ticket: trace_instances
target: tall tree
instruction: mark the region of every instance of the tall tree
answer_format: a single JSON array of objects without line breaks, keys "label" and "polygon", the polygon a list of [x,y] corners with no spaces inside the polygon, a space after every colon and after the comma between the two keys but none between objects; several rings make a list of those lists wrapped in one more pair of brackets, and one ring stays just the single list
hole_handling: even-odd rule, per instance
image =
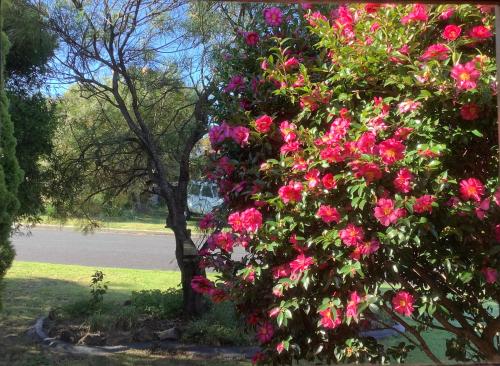
[{"label": "tall tree", "polygon": [[[180,26],[187,18],[187,5],[181,1],[136,0],[100,1],[95,0],[82,2],[74,1],[47,2],[40,10],[45,13],[51,28],[58,36],[61,48],[57,61],[58,72],[63,80],[77,82],[83,96],[114,107],[120,115],[118,132],[126,129],[128,136],[118,145],[121,150],[130,149],[140,153],[141,163],[127,181],[123,180],[123,188],[134,180],[134,176],[141,174],[147,175],[153,191],[164,199],[168,208],[167,221],[174,232],[176,240],[176,258],[181,271],[185,314],[196,314],[202,310],[202,298],[192,290],[190,284],[193,276],[203,274],[198,265],[198,253],[186,225],[187,186],[190,178],[189,167],[190,154],[197,141],[206,133],[208,124],[207,109],[210,100],[210,86],[205,85],[203,63],[198,61],[206,55],[202,45]],[[192,96],[175,104],[167,103],[170,98],[188,87]],[[159,120],[153,112],[159,108],[171,108],[167,120]],[[182,83],[176,73],[172,74],[170,65],[174,62],[183,66],[179,69]],[[182,110],[191,109],[190,118],[182,118]],[[101,191],[111,187],[95,187]],[[169,161],[175,161],[175,165],[168,165]]]},{"label": "tall tree", "polygon": [[14,128],[14,133],[17,140],[17,147],[16,154],[20,165],[24,173],[24,178],[20,185],[18,197],[21,205],[17,216],[29,221],[36,222],[39,214],[43,212],[43,197],[46,193],[47,173],[41,160],[46,159],[50,155],[52,148],[51,140],[56,124],[53,108],[42,89],[48,76],[48,63],[53,55],[56,46],[55,37],[47,28],[43,20],[37,12],[31,9],[27,0],[12,0],[5,10],[4,21],[4,31],[9,38],[10,46],[5,69],[6,89],[10,104],[9,109]]},{"label": "tall tree", "polygon": [[9,46],[9,43],[6,35],[3,31],[3,18],[5,2],[0,2],[0,279],[2,279],[11,264],[15,254],[9,240],[12,222],[19,205],[17,198],[17,191],[22,175],[15,155],[16,141],[13,135],[13,127],[8,110],[8,100],[4,88],[4,70],[6,57]]}]

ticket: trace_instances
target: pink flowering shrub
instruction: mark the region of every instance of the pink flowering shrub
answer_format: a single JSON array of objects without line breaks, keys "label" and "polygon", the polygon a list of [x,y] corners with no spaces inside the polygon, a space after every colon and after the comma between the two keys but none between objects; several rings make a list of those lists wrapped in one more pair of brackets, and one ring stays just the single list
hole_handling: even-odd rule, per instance
[{"label": "pink flowering shrub", "polygon": [[[256,362],[290,363],[292,359],[315,359],[338,362],[380,362],[387,359],[402,360],[412,347],[420,347],[434,363],[439,361],[421,334],[430,328],[443,331],[443,347],[451,360],[499,360],[498,335],[500,320],[498,316],[500,249],[500,192],[499,187],[493,18],[491,7],[363,4],[331,8],[314,5],[264,8],[250,29],[243,29],[235,45],[224,51],[218,69],[220,88],[213,113],[219,124],[210,131],[213,164],[208,175],[217,182],[228,212],[204,219],[203,228],[217,228],[207,241],[203,265],[217,269],[220,279],[210,285],[199,279],[192,285],[200,291],[218,299],[225,292],[256,334],[263,351],[255,357]],[[366,334],[367,323],[387,327],[386,317],[406,327],[405,337],[399,345],[386,347]],[[246,255],[239,261],[231,257],[234,246],[244,247]],[[249,33],[259,42],[247,41]]]}]

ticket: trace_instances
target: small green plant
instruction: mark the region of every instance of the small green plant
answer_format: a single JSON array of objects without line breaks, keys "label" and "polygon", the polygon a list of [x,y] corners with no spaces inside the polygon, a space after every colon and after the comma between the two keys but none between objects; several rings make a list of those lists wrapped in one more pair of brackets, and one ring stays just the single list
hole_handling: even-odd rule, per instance
[{"label": "small green plant", "polygon": [[108,289],[108,282],[104,282],[104,278],[105,274],[101,271],[97,270],[91,277],[90,291],[91,295],[90,304],[93,309],[100,309],[103,302],[103,298],[106,293]]},{"label": "small green plant", "polygon": [[159,319],[165,319],[175,317],[181,314],[182,310],[182,293],[180,289],[171,288],[165,291],[157,290],[147,290],[132,293],[131,301],[131,305],[136,308],[139,313],[146,314]]}]

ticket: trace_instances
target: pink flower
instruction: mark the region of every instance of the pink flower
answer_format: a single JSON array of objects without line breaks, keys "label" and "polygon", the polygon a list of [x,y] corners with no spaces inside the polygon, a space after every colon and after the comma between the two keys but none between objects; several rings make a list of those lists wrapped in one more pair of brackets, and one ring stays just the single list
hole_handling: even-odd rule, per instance
[{"label": "pink flower", "polygon": [[372,13],[376,13],[377,12],[379,8],[383,6],[383,4],[377,3],[366,3],[364,6],[366,12],[370,14]]},{"label": "pink flower", "polygon": [[337,209],[328,205],[321,205],[317,211],[315,215],[321,218],[323,222],[328,223],[336,222],[337,224],[340,220],[340,215]]},{"label": "pink flower", "polygon": [[350,165],[353,171],[356,178],[360,178],[362,177],[366,180],[367,184],[371,183],[371,182],[379,179],[382,177],[382,173],[380,169],[377,164],[369,162],[354,161]]},{"label": "pink flower", "polygon": [[460,108],[460,114],[463,119],[468,121],[472,121],[478,119],[479,117],[479,107],[477,104],[473,103],[469,103],[464,105]]},{"label": "pink flower", "polygon": [[230,80],[228,84],[224,89],[224,93],[225,91],[226,93],[234,90],[239,90],[243,88],[244,87],[244,83],[245,81],[243,76],[241,75],[234,75]]},{"label": "pink flower", "polygon": [[200,220],[198,225],[201,230],[206,230],[214,227],[215,224],[214,219],[214,215],[211,213],[206,213],[208,214],[204,215],[202,219]]},{"label": "pink flower", "polygon": [[316,187],[317,187],[320,182],[320,173],[318,169],[313,169],[308,172],[307,173],[304,177],[308,183],[308,187],[312,189]]},{"label": "pink flower", "polygon": [[345,228],[339,231],[339,236],[343,243],[348,246],[356,246],[362,244],[364,237],[364,233],[362,228],[354,225],[352,224],[348,224]]},{"label": "pink flower", "polygon": [[285,349],[285,347],[284,342],[281,342],[276,345],[276,350],[278,354],[281,354]]},{"label": "pink flower", "polygon": [[451,25],[447,25],[444,29],[442,36],[449,41],[451,41],[455,40],[460,36],[461,32],[461,27],[456,25],[450,24]]},{"label": "pink flower", "polygon": [[297,202],[301,200],[301,197],[303,188],[302,183],[293,181],[290,181],[287,185],[280,187],[278,193],[280,197],[285,204],[289,202]]},{"label": "pink flower", "polygon": [[403,127],[399,127],[395,132],[393,137],[398,140],[406,140],[408,136],[414,129],[413,128]]},{"label": "pink flower", "polygon": [[346,310],[346,317],[351,317],[357,319],[358,315],[358,311],[357,306],[361,301],[361,299],[355,290],[354,292],[352,292],[350,296],[350,300],[347,305]]},{"label": "pink flower", "polygon": [[460,64],[457,64],[452,68],[451,73],[451,77],[456,80],[456,85],[458,89],[467,90],[475,89],[477,85],[476,81],[480,78],[480,72],[477,70],[474,62],[468,62],[464,65]]},{"label": "pink flower", "polygon": [[312,257],[307,257],[302,253],[301,252],[294,260],[290,262],[289,266],[292,274],[298,274],[303,272],[309,268],[314,262],[314,258]]},{"label": "pink flower", "polygon": [[341,313],[340,309],[336,309],[336,313],[334,317],[334,315],[331,307],[326,309],[318,312],[321,316],[321,318],[320,322],[322,327],[330,329],[333,329],[339,326],[342,322],[341,317]]},{"label": "pink flower", "polygon": [[222,125],[212,127],[209,132],[209,137],[212,147],[214,147],[223,142],[226,138],[230,136],[231,132],[231,129],[229,125],[228,126],[225,122],[221,124]]},{"label": "pink flower", "polygon": [[316,22],[319,20],[324,21],[322,22],[327,22],[328,20],[326,16],[322,15],[319,11],[315,11],[310,14],[306,14],[305,19],[306,17],[306,19],[312,27],[316,27],[318,23]]},{"label": "pink flower", "polygon": [[241,232],[243,231],[243,227],[240,214],[239,212],[233,212],[235,213],[231,213],[228,217],[228,223],[231,227],[234,232]]},{"label": "pink flower", "polygon": [[259,41],[259,37],[258,33],[254,32],[246,32],[244,35],[245,41],[247,45],[251,46],[255,46]]},{"label": "pink flower", "polygon": [[497,280],[497,274],[498,274],[496,269],[490,267],[486,267],[481,270],[481,271],[483,274],[487,283],[492,284],[496,282]]},{"label": "pink flower", "polygon": [[272,338],[274,334],[274,329],[271,323],[269,322],[264,322],[257,330],[257,339],[258,339],[260,343],[265,343],[269,342]]},{"label": "pink flower", "polygon": [[270,129],[273,123],[273,118],[267,115],[263,115],[255,120],[255,122],[256,130],[261,133],[267,133]]},{"label": "pink flower", "polygon": [[291,123],[288,121],[282,121],[280,125],[280,131],[283,138],[285,142],[290,142],[296,140],[297,136],[296,131],[297,128],[295,124]]},{"label": "pink flower", "polygon": [[484,26],[480,25],[482,26],[476,26],[472,28],[469,32],[469,36],[474,39],[481,40],[492,37],[493,33],[489,29]]},{"label": "pink flower", "polygon": [[427,11],[425,6],[421,4],[414,4],[412,10],[407,16],[404,16],[401,20],[401,24],[406,24],[417,21],[426,22],[428,19]]},{"label": "pink flower", "polygon": [[406,113],[417,110],[420,106],[421,108],[421,104],[420,102],[416,102],[410,99],[408,99],[398,104],[398,107],[399,113]]},{"label": "pink flower", "polygon": [[379,149],[379,154],[382,160],[385,164],[390,165],[404,158],[405,147],[406,146],[399,141],[395,139],[391,138],[386,140],[382,142],[378,145]]},{"label": "pink flower", "polygon": [[221,232],[212,235],[213,240],[216,246],[227,252],[232,252],[234,243],[233,237],[231,233],[227,232]]},{"label": "pink flower", "polygon": [[291,141],[282,145],[280,149],[280,153],[281,155],[285,155],[289,153],[295,152],[299,150],[300,146],[301,145],[299,141]]},{"label": "pink flower", "polygon": [[475,209],[476,216],[481,220],[483,220],[485,217],[489,209],[491,200],[489,199],[491,198],[487,198],[483,200]]},{"label": "pink flower", "polygon": [[360,254],[365,255],[369,255],[375,253],[380,247],[380,242],[376,239],[371,239],[370,241],[366,241],[362,244],[357,246],[358,249],[359,247],[360,253]]},{"label": "pink flower", "polygon": [[328,173],[323,176],[322,181],[323,187],[328,190],[333,189],[337,187],[337,183],[332,173]]},{"label": "pink flower", "polygon": [[294,57],[292,57],[285,61],[283,65],[286,71],[288,72],[299,67],[299,61]]},{"label": "pink flower", "polygon": [[358,150],[362,153],[367,154],[373,154],[376,140],[376,135],[372,132],[364,132],[356,142],[356,146]]},{"label": "pink flower", "polygon": [[431,213],[432,211],[432,204],[435,200],[435,197],[431,195],[424,195],[416,199],[415,203],[413,205],[413,209],[415,213],[423,213],[427,212]]},{"label": "pink flower", "polygon": [[461,180],[459,185],[460,187],[460,194],[463,200],[472,200],[477,202],[481,202],[481,197],[484,193],[484,186],[481,181],[475,178],[468,178],[470,179]]},{"label": "pink flower", "polygon": [[397,191],[404,193],[409,193],[412,189],[412,184],[413,176],[410,171],[410,170],[406,168],[401,168],[403,169],[400,169],[396,176],[394,180],[394,185]]},{"label": "pink flower", "polygon": [[392,298],[392,306],[395,311],[406,316],[411,316],[414,310],[413,303],[414,303],[414,299],[412,295],[405,291],[400,291]]},{"label": "pink flower", "polygon": [[270,318],[274,318],[278,316],[281,311],[281,308],[279,307],[274,307],[276,308],[272,308],[268,313],[268,314]]},{"label": "pink flower", "polygon": [[377,200],[377,205],[374,210],[374,215],[380,223],[384,226],[388,226],[393,223],[397,222],[397,220],[401,217],[402,213],[401,209],[395,210],[394,203],[391,199],[381,198]]},{"label": "pink flower", "polygon": [[276,279],[277,279],[290,276],[291,272],[290,268],[288,264],[284,264],[273,268],[272,270],[273,278]]},{"label": "pink flower", "polygon": [[259,230],[262,225],[262,215],[257,209],[253,208],[249,208],[241,213],[240,216],[242,227],[244,231],[249,232],[255,232]]},{"label": "pink flower", "polygon": [[214,283],[203,276],[195,276],[192,278],[191,285],[192,289],[196,292],[203,294],[210,294],[214,289],[215,288]]},{"label": "pink flower", "polygon": [[343,161],[345,159],[344,152],[341,146],[337,146],[333,148],[328,146],[328,147],[324,148],[320,153],[320,157],[321,159],[330,163],[334,163]]},{"label": "pink flower", "polygon": [[282,12],[279,8],[275,7],[270,7],[272,8],[268,8],[264,9],[263,14],[265,21],[268,25],[273,27],[278,26],[282,23],[283,16]]},{"label": "pink flower", "polygon": [[439,19],[442,20],[448,20],[453,15],[455,10],[454,9],[453,7],[448,7],[439,15]]},{"label": "pink flower", "polygon": [[237,126],[232,129],[231,136],[236,143],[243,147],[244,145],[248,144],[248,140],[250,131],[247,127],[241,126]]},{"label": "pink flower", "polygon": [[420,59],[425,61],[433,59],[440,60],[446,60],[449,56],[449,50],[447,46],[443,44],[435,44],[428,47],[420,58]]}]

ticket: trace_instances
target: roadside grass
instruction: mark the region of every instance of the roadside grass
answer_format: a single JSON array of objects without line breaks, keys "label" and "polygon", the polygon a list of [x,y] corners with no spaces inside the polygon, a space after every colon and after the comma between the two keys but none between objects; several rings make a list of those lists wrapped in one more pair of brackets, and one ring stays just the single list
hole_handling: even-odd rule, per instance
[{"label": "roadside grass", "polygon": [[[134,214],[132,215],[125,215],[114,217],[109,216],[96,218],[100,225],[99,229],[112,230],[117,230],[143,232],[174,233],[171,229],[165,227],[165,217],[158,214]],[[88,223],[81,219],[71,218],[63,222],[47,215],[41,215],[39,225],[53,225],[66,227],[83,228]],[[198,219],[194,217],[190,220],[188,220],[188,228],[194,233],[199,232],[198,223]]]},{"label": "roadside grass", "polygon": [[[250,362],[227,362],[216,360],[199,360],[186,358],[179,355],[168,356],[156,355],[142,351],[129,352],[102,357],[81,357],[59,354],[41,347],[24,336],[26,331],[34,322],[38,316],[46,314],[54,307],[66,305],[89,298],[89,279],[96,269],[102,270],[106,275],[105,281],[109,281],[109,288],[104,301],[122,302],[129,299],[132,291],[159,289],[163,291],[178,286],[181,273],[172,271],[132,270],[128,269],[102,268],[29,262],[14,262],[4,281],[5,286],[3,294],[4,308],[0,315],[0,365],[126,365],[205,366],[249,366]],[[447,363],[445,355],[445,342],[449,335],[444,332],[434,331],[424,334],[432,349],[440,359]],[[432,364],[423,351],[415,350],[409,353],[407,363]],[[386,345],[395,345],[403,340],[399,337],[392,337],[382,341]],[[200,321],[210,324],[212,320],[209,315]],[[304,366],[311,363],[299,363]],[[232,338],[239,334],[231,334]]]}]

